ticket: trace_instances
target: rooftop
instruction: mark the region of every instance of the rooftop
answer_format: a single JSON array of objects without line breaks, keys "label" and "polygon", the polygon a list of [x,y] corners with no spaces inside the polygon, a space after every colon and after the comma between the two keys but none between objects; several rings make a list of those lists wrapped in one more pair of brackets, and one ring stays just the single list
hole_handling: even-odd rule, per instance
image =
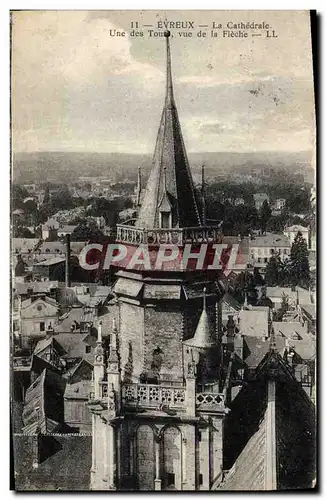
[{"label": "rooftop", "polygon": [[239,312],[238,317],[239,322],[238,325],[239,329],[242,334],[247,335],[259,337],[268,337],[269,333],[269,319],[270,315],[269,308],[265,307],[261,307],[257,306],[257,307],[250,309],[243,309]]},{"label": "rooftop", "polygon": [[282,234],[272,234],[270,233],[263,236],[255,236],[255,238],[254,239],[250,239],[249,246],[252,247],[282,247],[291,248],[291,244],[290,241],[287,236],[286,236]]},{"label": "rooftop", "polygon": [[40,267],[46,266],[50,266],[59,264],[65,262],[65,257],[56,256],[49,259],[44,260],[33,264],[34,267],[37,267],[42,266]]}]

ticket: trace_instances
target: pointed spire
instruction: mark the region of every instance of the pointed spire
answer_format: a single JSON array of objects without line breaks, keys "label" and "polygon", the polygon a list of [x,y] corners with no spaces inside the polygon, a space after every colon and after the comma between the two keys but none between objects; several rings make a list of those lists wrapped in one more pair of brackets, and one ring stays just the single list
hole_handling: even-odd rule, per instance
[{"label": "pointed spire", "polygon": [[272,326],[271,330],[270,339],[270,346],[269,348],[270,352],[276,352],[276,339],[274,327]]},{"label": "pointed spire", "polygon": [[112,325],[112,330],[110,346],[110,351],[108,361],[108,369],[113,370],[111,369],[115,370],[119,369],[117,364],[119,360],[117,350],[117,329],[116,322],[115,318],[113,318]]},{"label": "pointed spire", "polygon": [[164,105],[154,153],[152,170],[149,177],[139,213],[135,226],[150,229],[160,227],[160,203],[166,191],[171,207],[171,227],[198,227],[202,225],[201,218],[196,198],[195,190],[189,166],[177,111],[174,99],[171,67],[170,32],[166,30],[164,34],[166,42],[166,89]]},{"label": "pointed spire", "polygon": [[141,198],[142,183],[141,178],[141,168],[142,167],[138,166],[137,187],[136,196],[136,205],[137,207],[140,206]]},{"label": "pointed spire", "polygon": [[170,107],[174,105],[173,86],[172,79],[171,62],[171,58],[170,45],[169,38],[171,34],[168,30],[164,32],[164,36],[166,40],[166,62],[167,66],[166,73],[166,90],[165,105],[166,107]]},{"label": "pointed spire", "polygon": [[203,309],[196,329],[194,337],[186,341],[185,344],[192,347],[199,348],[210,348],[216,344],[214,336],[214,330],[212,327],[206,308],[206,287],[203,290]]},{"label": "pointed spire", "polygon": [[202,165],[202,177],[201,188],[202,206],[202,224],[205,225],[206,225],[206,207],[205,188],[205,165]]}]

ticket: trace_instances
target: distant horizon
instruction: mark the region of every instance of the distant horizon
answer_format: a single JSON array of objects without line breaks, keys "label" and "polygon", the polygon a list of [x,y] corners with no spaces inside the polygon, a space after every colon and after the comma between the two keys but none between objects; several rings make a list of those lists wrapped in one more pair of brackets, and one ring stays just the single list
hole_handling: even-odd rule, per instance
[{"label": "distant horizon", "polygon": [[[153,153],[149,152],[129,152],[107,151],[86,150],[82,151],[76,150],[51,150],[43,149],[45,150],[26,151],[12,150],[12,154],[31,154],[54,153],[66,153],[83,154],[81,153],[90,154],[104,154],[125,155],[148,156],[152,156]],[[210,151],[205,150],[199,151],[187,151],[187,154],[221,154],[219,153],[228,154],[257,154],[261,155],[266,154],[280,154],[287,155],[296,154],[313,153],[315,148],[310,148],[312,149],[307,149],[295,151],[273,150],[245,151],[232,151],[228,150]]]}]

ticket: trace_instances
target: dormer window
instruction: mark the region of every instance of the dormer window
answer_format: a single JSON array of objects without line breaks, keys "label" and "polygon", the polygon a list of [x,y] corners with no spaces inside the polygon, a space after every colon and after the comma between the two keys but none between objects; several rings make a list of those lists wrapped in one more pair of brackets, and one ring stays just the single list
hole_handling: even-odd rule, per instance
[{"label": "dormer window", "polygon": [[160,211],[160,227],[163,229],[171,228],[172,227],[171,212],[162,211],[161,213]]}]

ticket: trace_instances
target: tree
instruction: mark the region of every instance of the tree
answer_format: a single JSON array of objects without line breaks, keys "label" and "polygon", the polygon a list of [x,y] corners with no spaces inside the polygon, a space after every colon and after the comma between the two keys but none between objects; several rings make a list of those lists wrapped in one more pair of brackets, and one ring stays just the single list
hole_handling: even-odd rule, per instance
[{"label": "tree", "polygon": [[266,233],[266,227],[269,220],[272,212],[267,200],[264,200],[260,210],[260,225],[262,233]]},{"label": "tree", "polygon": [[274,252],[272,256],[268,262],[265,271],[265,281],[267,286],[281,286],[286,287],[292,285],[290,278],[290,259],[282,260],[279,255]]},{"label": "tree", "polygon": [[87,241],[91,240],[95,242],[98,241],[102,241],[103,237],[104,237],[103,233],[99,230],[94,228],[90,228],[86,223],[87,222],[82,222],[84,223],[79,224],[72,233],[71,236],[71,241]]},{"label": "tree", "polygon": [[303,237],[301,232],[298,232],[295,238],[291,248],[289,268],[289,277],[290,283],[294,286],[299,285],[308,288],[310,284],[311,279],[310,275],[309,260],[309,254],[306,241]]},{"label": "tree", "polygon": [[247,299],[249,304],[255,305],[257,300],[258,294],[255,284],[255,280],[254,279],[253,274],[246,270],[245,272],[240,272],[235,281],[233,287],[232,294],[236,299],[239,303],[243,303],[245,299],[245,294],[247,294]]},{"label": "tree", "polygon": [[21,226],[13,226],[13,237],[18,238],[34,238],[35,236],[28,228]]},{"label": "tree", "polygon": [[283,317],[285,313],[289,310],[289,299],[288,295],[284,294],[282,296],[282,300],[280,308],[275,312],[274,317],[274,321],[283,321]]},{"label": "tree", "polygon": [[281,282],[283,279],[282,274],[284,270],[284,268],[281,260],[279,255],[275,253],[273,253],[266,266],[265,273],[265,281],[267,286],[279,286]]}]

